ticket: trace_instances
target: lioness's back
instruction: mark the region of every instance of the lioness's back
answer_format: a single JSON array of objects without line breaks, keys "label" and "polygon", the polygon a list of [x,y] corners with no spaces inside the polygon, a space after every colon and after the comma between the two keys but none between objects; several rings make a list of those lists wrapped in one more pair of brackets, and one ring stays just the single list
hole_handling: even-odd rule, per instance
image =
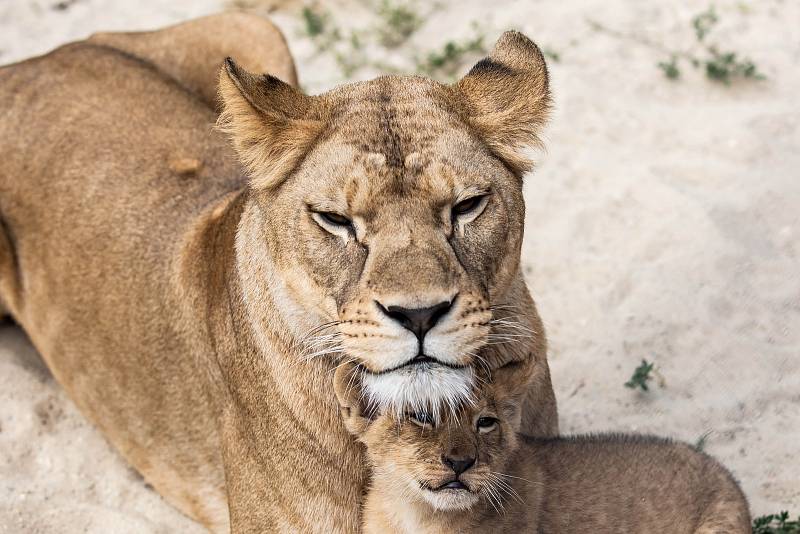
[{"label": "lioness's back", "polygon": [[[0,104],[3,164],[0,168],[3,187],[32,187],[31,181],[41,177],[71,180],[71,185],[92,184],[131,188],[131,194],[159,179],[159,192],[218,195],[220,188],[229,190],[243,185],[243,178],[235,169],[234,158],[225,139],[212,129],[217,115],[203,100],[145,61],[110,47],[85,43],[72,43],[46,55],[0,68],[0,92],[4,97]],[[203,164],[196,180],[187,180],[169,169],[173,159],[195,157]],[[140,197],[137,201],[157,205],[160,198]],[[191,202],[175,202],[173,208],[192,206]],[[76,176],[63,176],[68,171],[76,172]]]},{"label": "lioness's back", "polygon": [[[142,60],[110,48],[78,42],[63,47],[47,55],[0,69],[0,161],[0,213],[11,242],[21,244],[13,253],[13,268],[29,277],[24,287],[4,288],[4,296],[20,304],[7,303],[18,320],[25,322],[23,300],[36,297],[37,288],[49,289],[36,276],[56,276],[54,270],[61,268],[65,275],[57,284],[97,283],[103,275],[134,282],[141,269],[164,269],[163,261],[175,247],[187,221],[212,200],[242,185],[223,136],[212,130],[216,114],[198,98]],[[182,174],[174,170],[180,161],[196,161],[196,171]],[[81,262],[83,269],[64,269],[64,261]],[[78,301],[63,302],[70,307],[93,295],[80,295]],[[25,328],[36,321],[30,316]],[[147,273],[148,284],[155,282]],[[49,254],[38,254],[43,247]]]}]

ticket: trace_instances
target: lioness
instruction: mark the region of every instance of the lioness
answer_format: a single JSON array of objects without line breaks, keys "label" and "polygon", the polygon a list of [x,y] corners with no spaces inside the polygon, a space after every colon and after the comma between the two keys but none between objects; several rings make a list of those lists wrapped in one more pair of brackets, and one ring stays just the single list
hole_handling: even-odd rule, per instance
[{"label": "lioness", "polygon": [[522,398],[527,386],[517,365],[495,370],[491,382],[479,388],[474,400],[457,413],[445,412],[438,418],[425,411],[410,412],[399,418],[394,413],[382,411],[362,396],[361,372],[348,363],[335,371],[334,386],[347,427],[365,446],[374,472],[364,507],[364,534],[507,532],[562,534],[583,532],[597,534],[637,533],[646,534],[749,534],[750,520],[747,501],[731,474],[712,458],[687,445],[649,436],[614,434],[535,439],[518,433]]},{"label": "lioness", "polygon": [[[530,166],[521,149],[536,141],[549,104],[546,65],[537,47],[518,32],[503,35],[490,56],[452,87],[418,77],[387,77],[341,87],[321,96],[309,97],[274,76],[253,76],[230,60],[220,76],[224,126],[237,150],[212,125],[218,117],[208,98],[207,51],[197,36],[165,38],[159,32],[118,38],[108,35],[65,46],[45,56],[0,68],[0,301],[24,330],[77,405],[167,500],[214,531],[357,531],[364,474],[360,449],[341,423],[329,372],[343,360],[354,359],[370,370],[370,395],[385,407],[453,405],[472,385],[475,365],[494,367],[510,361],[531,361],[536,369],[525,407],[527,431],[541,435],[556,434],[557,422],[541,323],[519,270],[523,220],[522,175]],[[282,38],[270,48],[271,64],[282,65],[288,82],[294,72]],[[179,49],[162,54],[163,42]]]}]

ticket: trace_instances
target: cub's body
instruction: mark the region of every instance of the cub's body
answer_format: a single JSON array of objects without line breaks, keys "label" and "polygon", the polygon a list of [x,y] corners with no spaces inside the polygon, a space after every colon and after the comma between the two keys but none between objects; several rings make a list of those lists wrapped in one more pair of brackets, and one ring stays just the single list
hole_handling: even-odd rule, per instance
[{"label": "cub's body", "polygon": [[512,464],[518,466],[514,473],[521,478],[508,481],[521,494],[524,504],[510,502],[504,524],[521,532],[565,533],[576,532],[613,533],[710,534],[714,533],[745,534],[750,532],[750,519],[746,499],[730,473],[714,459],[686,444],[647,436],[612,434],[548,439],[523,438]]},{"label": "cub's body", "polygon": [[647,436],[616,434],[545,438],[533,438],[519,433],[521,404],[531,367],[517,365],[495,369],[474,392],[473,402],[440,417],[424,412],[407,412],[404,416],[377,411],[360,395],[360,374],[357,368],[341,367],[334,376],[334,387],[346,426],[367,448],[366,456],[373,470],[364,508],[364,533],[429,534],[503,532],[561,534],[581,533],[604,534],[630,533],[635,534],[749,534],[750,520],[747,501],[731,474],[713,458],[683,443]]},{"label": "cub's body", "polygon": [[746,499],[730,473],[715,460],[685,444],[646,436],[614,434],[547,439],[538,439],[520,436],[520,446],[509,460],[502,480],[491,499],[484,499],[469,510],[442,511],[402,494],[396,485],[385,485],[380,476],[374,479],[364,507],[364,534],[435,534],[500,532],[562,534],[580,533],[605,534],[749,534],[750,518]]}]

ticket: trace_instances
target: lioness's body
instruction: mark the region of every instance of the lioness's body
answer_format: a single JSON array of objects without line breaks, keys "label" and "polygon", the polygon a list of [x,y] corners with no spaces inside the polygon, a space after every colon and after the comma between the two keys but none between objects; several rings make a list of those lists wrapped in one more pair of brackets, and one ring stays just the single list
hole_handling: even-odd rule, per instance
[{"label": "lioness's body", "polygon": [[[202,354],[190,345],[180,292],[180,258],[185,237],[204,209],[243,184],[224,140],[210,131],[216,115],[207,105],[148,65],[111,49],[74,43],[43,57],[0,70],[0,90],[3,94],[0,203],[5,232],[12,246],[2,251],[2,300],[75,402],[160,492],[190,515],[210,525],[223,525],[227,514],[218,429],[208,395]],[[200,159],[204,165],[196,176],[179,176],[170,171],[170,160],[186,157]],[[195,322],[201,323],[204,310],[197,306]]]},{"label": "lioness's body", "polygon": [[427,503],[401,497],[397,487],[375,478],[365,503],[365,534],[431,534],[507,532],[561,534],[579,533],[608,534],[748,534],[751,530],[747,501],[738,485],[727,470],[712,458],[685,444],[645,436],[625,435],[600,435],[549,439],[537,439],[521,436],[519,448],[508,461],[503,479],[508,486],[498,490],[497,502],[480,501],[473,509],[448,512],[435,510]]},{"label": "lioness's body", "polygon": [[[220,49],[216,66],[203,61],[200,73],[213,86],[198,94],[154,67],[141,43],[135,50],[146,60],[105,46],[123,42],[133,47],[135,35],[106,34],[0,70],[0,159],[0,211],[7,243],[0,251],[0,299],[17,322],[23,327],[57,379],[81,409],[163,496],[190,516],[219,531],[226,530],[228,514],[219,417],[229,400],[209,386],[213,360],[234,342],[243,357],[251,350],[246,328],[234,331],[229,305],[235,308],[238,288],[225,286],[237,277],[230,275],[234,236],[246,180],[226,139],[212,128],[218,116],[202,93],[214,92],[220,61],[235,50]],[[330,434],[338,465],[332,477],[344,498],[336,496],[342,529],[352,525],[361,488],[356,451],[337,429],[334,409],[328,426],[303,435],[314,443]],[[269,454],[280,454],[287,470],[304,467],[319,474],[319,468],[296,456],[302,425],[292,426],[290,436],[280,431],[289,409],[281,406],[269,376],[258,376],[271,416],[278,418]],[[275,75],[293,76],[292,60],[278,33],[267,21],[252,18],[272,29],[273,35],[261,27],[261,52],[292,67]],[[180,175],[171,168],[177,160],[197,161],[197,171]],[[239,15],[226,15],[209,19],[202,32],[214,27]],[[297,372],[308,386],[316,375],[311,364]],[[291,502],[264,503],[261,514],[270,512],[270,506],[293,508]],[[186,58],[198,50],[177,40]],[[314,401],[292,409],[314,411]],[[265,487],[279,474],[260,480]],[[292,496],[292,483],[287,481],[284,491]],[[317,519],[303,510],[304,521]],[[281,452],[283,438],[292,442]],[[308,425],[321,424],[317,416]]]},{"label": "lioness's body", "polygon": [[[157,50],[109,37],[65,46],[47,55],[0,69],[0,302],[21,326],[79,407],[159,492],[180,509],[214,530],[225,531],[230,521],[235,532],[293,531],[350,532],[358,529],[363,476],[359,448],[342,427],[329,377],[335,361],[324,357],[302,362],[297,336],[288,328],[286,302],[259,290],[276,275],[259,234],[263,229],[262,211],[224,137],[212,128],[217,116],[209,102],[206,75],[166,62]],[[505,294],[538,332],[533,341],[515,348],[515,354],[538,361],[538,379],[529,403],[540,418],[528,427],[542,434],[555,433],[557,422],[538,317],[520,275],[512,273],[512,286]],[[270,49],[278,66],[292,63],[280,39]],[[184,52],[170,56],[185,62],[193,49],[190,39]],[[293,67],[277,74],[292,82]],[[257,330],[250,314],[255,308],[260,315]]]}]

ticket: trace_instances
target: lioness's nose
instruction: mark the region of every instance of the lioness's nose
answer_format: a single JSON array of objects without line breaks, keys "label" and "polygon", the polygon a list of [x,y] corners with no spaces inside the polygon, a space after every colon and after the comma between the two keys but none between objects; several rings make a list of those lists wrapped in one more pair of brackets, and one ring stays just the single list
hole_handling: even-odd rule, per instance
[{"label": "lioness's nose", "polygon": [[385,307],[378,302],[379,308],[387,315],[399,323],[405,328],[413,332],[421,342],[428,331],[433,328],[440,318],[448,312],[452,305],[452,300],[441,302],[430,307],[418,308],[407,308],[399,306],[391,306]]},{"label": "lioness's nose", "polygon": [[456,475],[459,475],[466,471],[475,464],[475,458],[471,457],[454,457],[442,456],[442,462],[453,470]]}]

